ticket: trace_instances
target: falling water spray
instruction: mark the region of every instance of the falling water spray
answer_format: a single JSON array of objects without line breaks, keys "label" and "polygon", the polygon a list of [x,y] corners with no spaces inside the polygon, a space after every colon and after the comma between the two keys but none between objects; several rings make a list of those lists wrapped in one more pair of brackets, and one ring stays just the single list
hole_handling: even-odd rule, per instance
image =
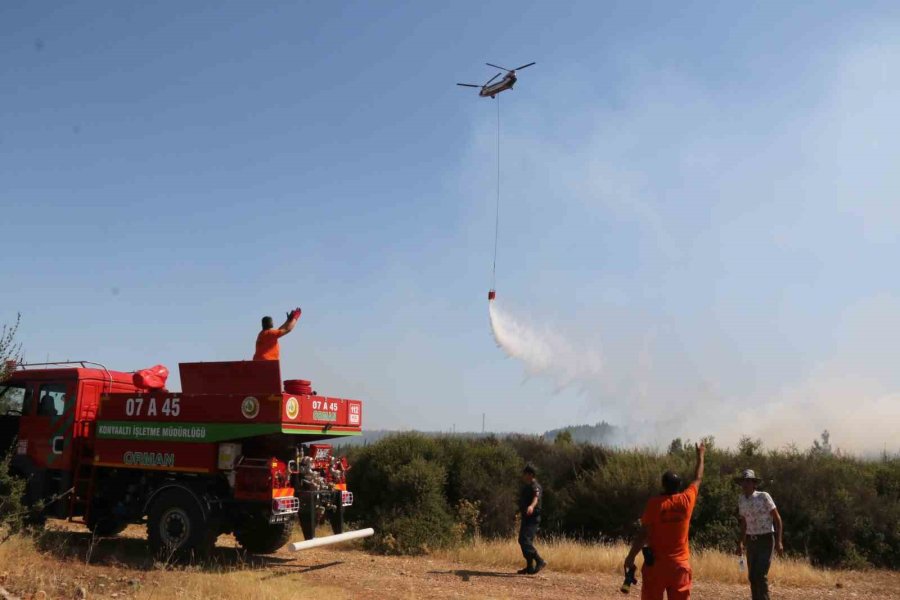
[{"label": "falling water spray", "polygon": [[549,377],[553,379],[559,389],[574,384],[583,384],[601,379],[603,371],[603,365],[600,353],[595,350],[578,347],[560,333],[549,328],[541,328],[532,324],[525,319],[515,317],[499,306],[498,301],[494,300],[489,303],[490,326],[493,336],[498,346],[509,356],[522,362],[528,375]]}]

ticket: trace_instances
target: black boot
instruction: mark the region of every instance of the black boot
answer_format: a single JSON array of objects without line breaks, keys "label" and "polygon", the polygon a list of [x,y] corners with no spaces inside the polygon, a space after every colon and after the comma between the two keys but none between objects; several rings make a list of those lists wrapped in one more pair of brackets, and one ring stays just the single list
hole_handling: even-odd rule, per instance
[{"label": "black boot", "polygon": [[536,563],[534,568],[531,574],[536,574],[546,567],[547,563],[538,555],[536,558]]},{"label": "black boot", "polygon": [[523,575],[528,574],[533,574],[534,570],[533,562],[531,558],[528,558],[526,567],[517,571],[517,574]]}]

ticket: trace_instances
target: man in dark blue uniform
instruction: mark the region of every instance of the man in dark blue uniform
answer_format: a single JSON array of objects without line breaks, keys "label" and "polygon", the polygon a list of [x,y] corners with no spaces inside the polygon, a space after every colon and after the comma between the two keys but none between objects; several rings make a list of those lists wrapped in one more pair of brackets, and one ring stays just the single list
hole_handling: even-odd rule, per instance
[{"label": "man in dark blue uniform", "polygon": [[536,478],[536,469],[529,463],[523,468],[522,483],[519,500],[519,509],[521,516],[521,525],[518,539],[523,555],[526,560],[526,567],[518,571],[518,574],[535,574],[546,567],[546,563],[539,555],[534,545],[534,539],[539,529],[540,523],[543,490]]}]

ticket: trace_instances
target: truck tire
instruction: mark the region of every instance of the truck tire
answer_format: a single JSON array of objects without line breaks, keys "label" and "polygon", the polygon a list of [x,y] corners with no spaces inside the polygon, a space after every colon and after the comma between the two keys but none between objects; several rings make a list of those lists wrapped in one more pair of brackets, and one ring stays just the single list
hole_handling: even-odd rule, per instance
[{"label": "truck tire", "polygon": [[253,554],[267,554],[274,553],[288,543],[293,535],[294,521],[276,524],[269,524],[267,519],[259,517],[251,517],[242,526],[235,531],[235,538],[244,549]]},{"label": "truck tire", "polygon": [[152,503],[148,517],[148,539],[150,547],[155,556],[165,561],[175,560],[180,561],[195,559],[203,559],[209,555],[219,532],[206,516],[196,496],[187,489],[177,487],[162,491]]}]

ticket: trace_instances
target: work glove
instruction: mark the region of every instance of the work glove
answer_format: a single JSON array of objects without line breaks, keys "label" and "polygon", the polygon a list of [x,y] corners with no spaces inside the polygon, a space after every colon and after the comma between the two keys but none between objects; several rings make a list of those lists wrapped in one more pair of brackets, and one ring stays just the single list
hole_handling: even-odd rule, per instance
[{"label": "work glove", "polygon": [[292,320],[297,320],[301,317],[302,310],[298,307],[291,311],[288,315],[291,321]]}]

